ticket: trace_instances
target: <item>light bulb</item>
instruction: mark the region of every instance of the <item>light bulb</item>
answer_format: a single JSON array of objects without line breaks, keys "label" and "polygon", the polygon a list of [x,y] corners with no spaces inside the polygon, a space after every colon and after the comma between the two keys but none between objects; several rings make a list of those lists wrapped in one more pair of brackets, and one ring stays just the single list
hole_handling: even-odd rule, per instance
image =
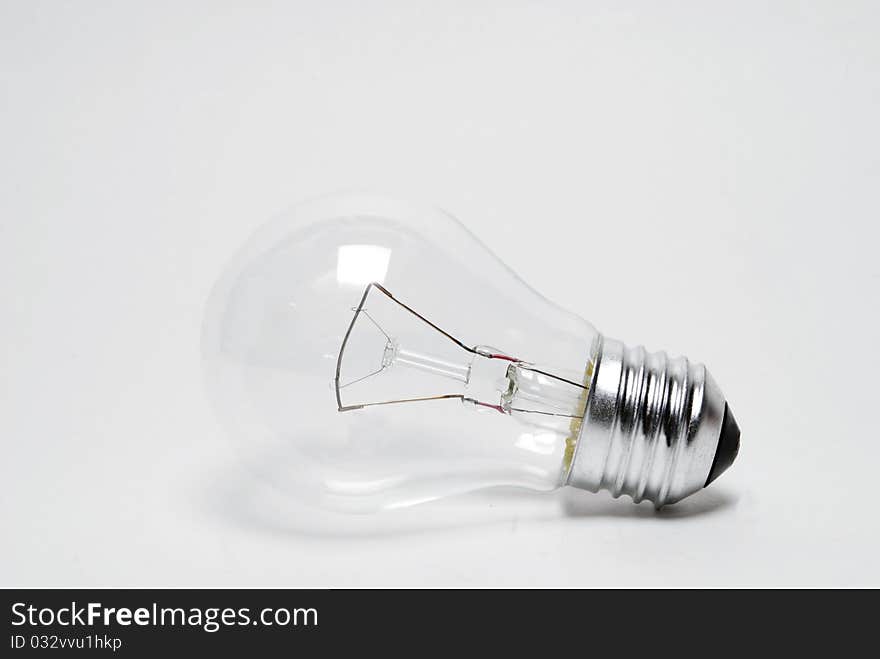
[{"label": "light bulb", "polygon": [[261,229],[239,253],[212,290],[203,327],[203,361],[208,389],[220,418],[250,463],[275,482],[317,505],[353,512],[399,507],[491,486],[515,486],[547,491],[566,485],[651,501],[658,507],[678,500],[704,487],[731,464],[739,448],[739,430],[720,391],[703,366],[625,345],[600,335],[589,323],[549,302],[518,278],[456,220],[441,211],[371,196],[334,196],[306,203]]}]

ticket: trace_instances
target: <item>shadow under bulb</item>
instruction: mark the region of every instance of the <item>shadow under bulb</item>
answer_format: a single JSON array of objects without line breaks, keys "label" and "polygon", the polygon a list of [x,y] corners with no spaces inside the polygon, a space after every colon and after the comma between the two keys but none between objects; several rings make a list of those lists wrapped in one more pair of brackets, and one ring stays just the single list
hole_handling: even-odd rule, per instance
[{"label": "shadow under bulb", "polygon": [[472,490],[503,485],[550,491],[565,485],[652,501],[657,507],[677,501],[705,487],[731,465],[739,449],[739,429],[719,389],[704,366],[602,337],[587,321],[556,306],[526,285],[458,222],[442,211],[371,196],[335,196],[308,202],[264,227],[241,249],[212,291],[203,326],[202,349],[207,388],[220,419],[253,469],[311,503],[336,510],[363,512],[406,506]]}]

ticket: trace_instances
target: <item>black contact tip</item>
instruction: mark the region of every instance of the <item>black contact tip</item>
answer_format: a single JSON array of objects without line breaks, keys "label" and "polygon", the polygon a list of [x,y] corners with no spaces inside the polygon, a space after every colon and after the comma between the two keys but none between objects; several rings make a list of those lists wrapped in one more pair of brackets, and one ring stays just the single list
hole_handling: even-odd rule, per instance
[{"label": "black contact tip", "polygon": [[729,468],[737,456],[740,446],[740,430],[726,402],[718,444],[711,469],[703,487],[708,485]]}]

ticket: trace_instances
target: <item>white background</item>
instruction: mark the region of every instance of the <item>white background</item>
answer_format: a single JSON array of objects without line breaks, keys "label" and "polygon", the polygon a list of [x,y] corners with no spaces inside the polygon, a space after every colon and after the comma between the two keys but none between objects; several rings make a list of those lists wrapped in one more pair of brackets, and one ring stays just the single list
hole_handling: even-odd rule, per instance
[{"label": "white background", "polygon": [[[236,2],[4,2],[0,6],[0,484],[0,585],[280,585],[880,585],[878,360],[880,173],[880,10],[871,2],[380,2]],[[204,301],[227,260],[258,225],[303,198],[345,188],[369,189],[440,204],[455,214],[540,292],[589,319],[607,335],[705,361],[721,385],[744,433],[740,459],[714,486],[657,515],[649,505],[569,490],[550,495],[490,492],[373,517],[335,519],[278,499],[243,474],[210,411],[201,383],[199,337]]]}]

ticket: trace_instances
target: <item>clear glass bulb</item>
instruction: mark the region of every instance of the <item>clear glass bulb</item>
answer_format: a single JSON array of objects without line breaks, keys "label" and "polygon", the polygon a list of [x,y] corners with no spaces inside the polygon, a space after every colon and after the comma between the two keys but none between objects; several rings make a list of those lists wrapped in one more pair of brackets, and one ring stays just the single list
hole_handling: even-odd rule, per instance
[{"label": "clear glass bulb", "polygon": [[704,366],[603,338],[588,322],[558,307],[531,289],[453,218],[442,211],[371,196],[335,196],[306,203],[257,232],[229,266],[211,293],[203,329],[203,359],[207,384],[219,416],[249,462],[273,482],[315,504],[348,511],[369,511],[405,506],[471,490],[506,485],[545,491],[567,484],[593,491],[604,489],[661,505],[677,501],[707,485],[731,464],[739,448],[739,430],[719,390]]},{"label": "clear glass bulb", "polygon": [[312,502],[335,509],[365,511],[403,506],[475,489],[505,484],[549,491],[565,483],[586,405],[595,330],[584,320],[557,307],[527,286],[457,221],[443,212],[373,196],[329,197],[305,204],[259,231],[237,256],[213,290],[204,323],[203,354],[207,383],[219,415],[249,461],[275,481]]}]

